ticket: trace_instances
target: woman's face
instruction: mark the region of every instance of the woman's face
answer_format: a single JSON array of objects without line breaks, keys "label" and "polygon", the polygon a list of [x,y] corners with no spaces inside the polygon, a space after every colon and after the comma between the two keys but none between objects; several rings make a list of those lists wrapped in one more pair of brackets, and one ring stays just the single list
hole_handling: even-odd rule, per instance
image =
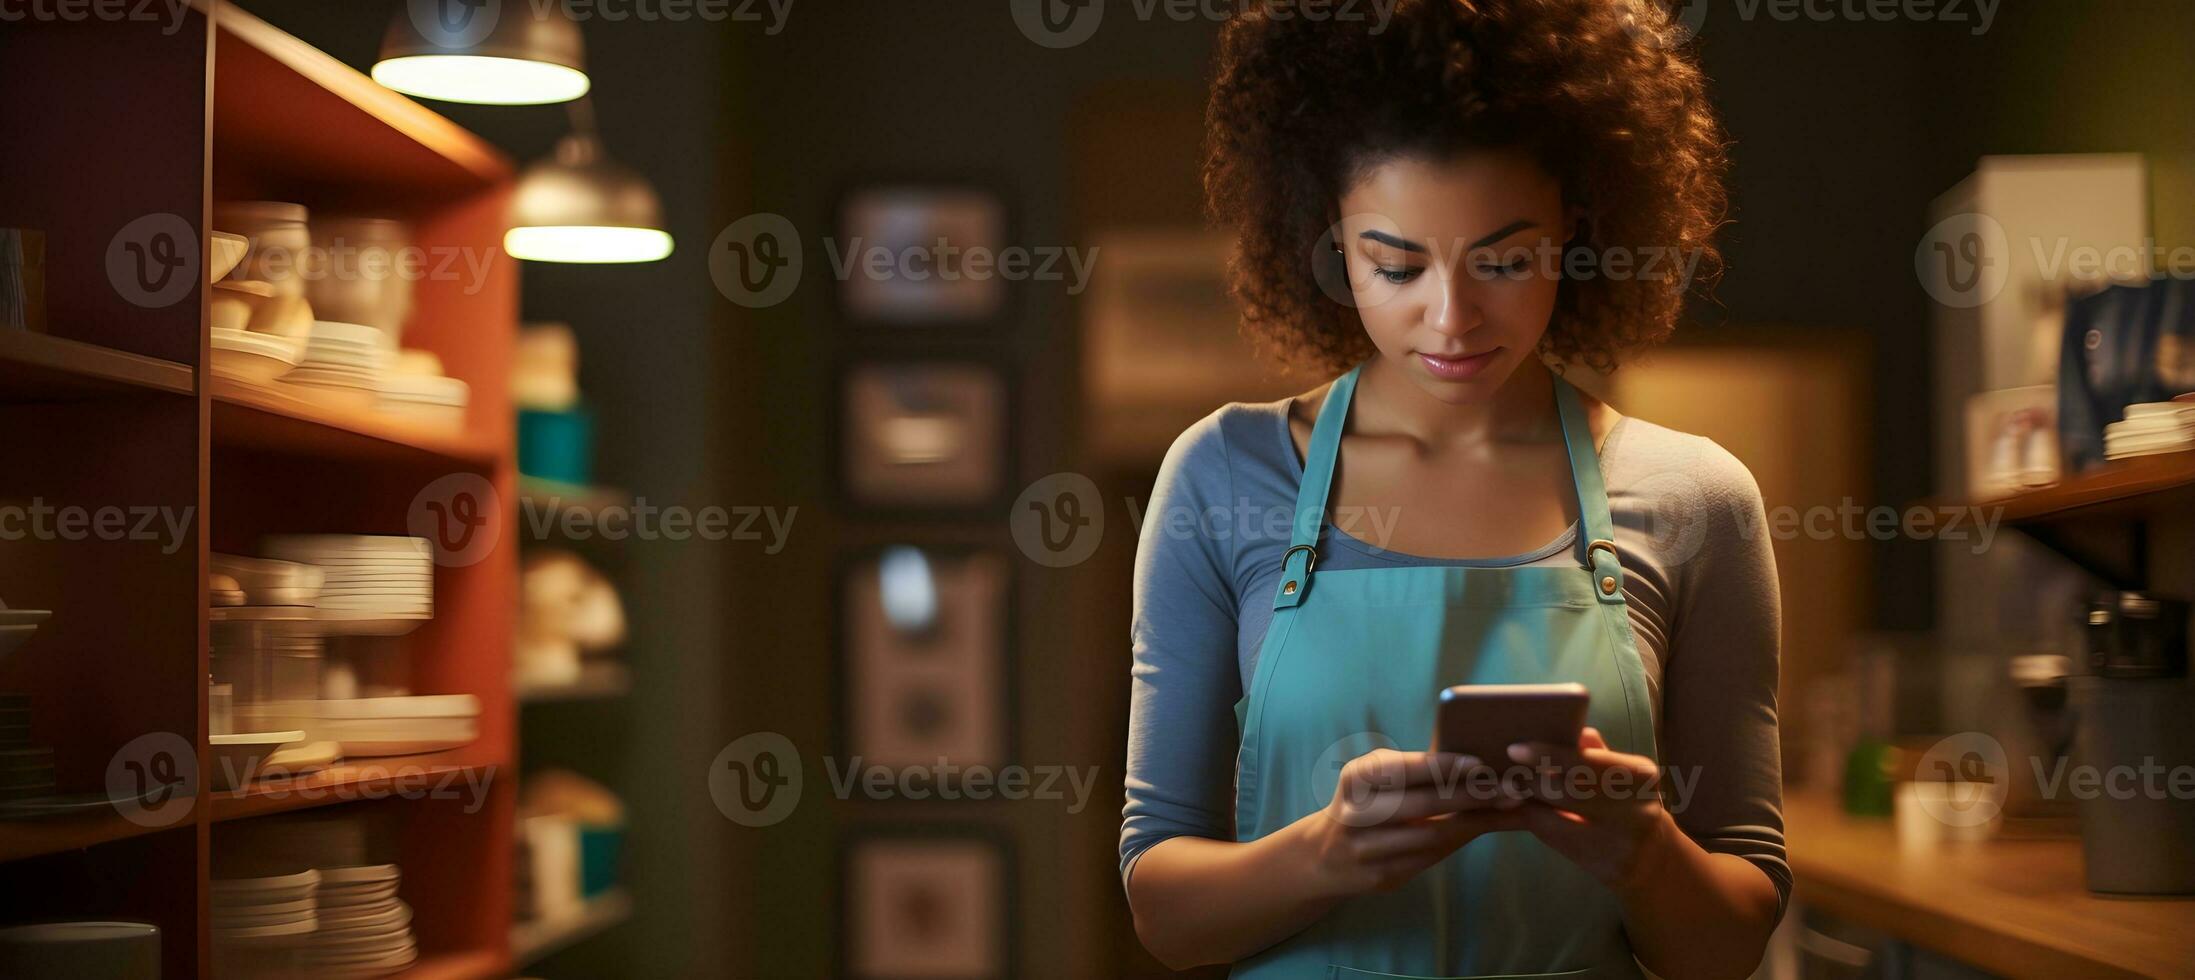
[{"label": "woman's face", "polygon": [[1438,400],[1458,404],[1487,400],[1536,349],[1555,308],[1563,248],[1577,223],[1576,209],[1565,209],[1559,182],[1522,151],[1473,149],[1442,160],[1398,156],[1373,166],[1341,199],[1337,243],[1345,255],[1351,292],[1365,327],[1382,357]]}]

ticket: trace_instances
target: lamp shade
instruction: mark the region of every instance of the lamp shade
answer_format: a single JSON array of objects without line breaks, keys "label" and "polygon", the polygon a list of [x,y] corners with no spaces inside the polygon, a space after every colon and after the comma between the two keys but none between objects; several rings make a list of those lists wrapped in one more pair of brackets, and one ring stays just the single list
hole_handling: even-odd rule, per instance
[{"label": "lamp shade", "polygon": [[535,261],[600,263],[656,261],[670,254],[674,243],[664,227],[657,193],[641,175],[607,158],[597,138],[585,132],[564,137],[551,157],[531,163],[520,175],[513,199],[510,228],[504,239],[505,251],[517,258]]},{"label": "lamp shade", "polygon": [[497,0],[410,0],[392,21],[370,76],[385,86],[411,95],[444,101],[481,104],[522,105],[566,102],[583,96],[589,89],[580,27],[559,4],[508,3]]}]

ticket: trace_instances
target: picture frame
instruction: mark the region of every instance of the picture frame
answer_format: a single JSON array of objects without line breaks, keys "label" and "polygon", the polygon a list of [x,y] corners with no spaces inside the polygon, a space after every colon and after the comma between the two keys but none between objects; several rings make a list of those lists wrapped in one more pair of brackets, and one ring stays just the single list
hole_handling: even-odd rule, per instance
[{"label": "picture frame", "polygon": [[934,274],[958,269],[970,249],[986,249],[993,255],[1015,244],[1017,221],[1007,196],[993,184],[977,179],[908,176],[866,178],[841,189],[832,216],[834,263],[844,263],[844,274],[838,277],[837,303],[842,318],[858,328],[921,334],[993,334],[1008,321],[1017,283],[1003,277]]},{"label": "picture frame", "polygon": [[836,753],[849,765],[859,758],[861,767],[930,768],[942,758],[959,767],[985,766],[997,770],[1016,759],[1016,673],[1012,654],[1016,582],[1013,562],[999,549],[956,545],[919,545],[902,543],[861,549],[840,560],[835,578]]},{"label": "picture frame", "polygon": [[838,369],[831,424],[833,483],[840,502],[849,512],[868,517],[934,519],[942,516],[995,517],[1007,507],[1016,460],[1012,419],[1016,393],[1009,370],[996,358],[918,353],[846,359]]},{"label": "picture frame", "polygon": [[842,836],[838,853],[838,975],[856,980],[991,980],[1016,975],[1017,855],[1013,840],[1004,830],[983,823],[858,827]]}]

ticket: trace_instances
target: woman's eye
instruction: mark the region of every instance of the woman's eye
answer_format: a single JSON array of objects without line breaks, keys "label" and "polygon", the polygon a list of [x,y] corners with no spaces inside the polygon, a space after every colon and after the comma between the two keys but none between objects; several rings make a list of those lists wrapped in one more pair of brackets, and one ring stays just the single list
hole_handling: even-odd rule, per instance
[{"label": "woman's eye", "polygon": [[1505,264],[1484,264],[1479,267],[1481,274],[1487,276],[1503,276],[1513,278],[1518,278],[1525,274],[1530,268],[1530,259],[1527,255]]},{"label": "woman's eye", "polygon": [[1374,274],[1391,283],[1405,283],[1415,278],[1423,270],[1415,268],[1404,268],[1394,269],[1383,267],[1375,267]]}]

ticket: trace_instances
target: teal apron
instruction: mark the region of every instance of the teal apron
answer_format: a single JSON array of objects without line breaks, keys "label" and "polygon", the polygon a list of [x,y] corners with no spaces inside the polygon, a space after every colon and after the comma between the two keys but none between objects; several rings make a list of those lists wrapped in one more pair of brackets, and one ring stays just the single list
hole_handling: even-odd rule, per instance
[{"label": "teal apron", "polygon": [[[1437,691],[1455,684],[1582,682],[1591,692],[1589,719],[1614,750],[1656,757],[1645,675],[1628,620],[1597,452],[1577,392],[1558,376],[1553,383],[1582,523],[1576,566],[1475,567],[1427,566],[1316,571],[1316,544],[1359,367],[1336,380],[1320,410],[1306,455],[1292,539],[1250,688],[1236,709],[1241,738],[1237,767],[1236,834],[1244,842],[1272,833],[1330,804],[1342,762],[1378,747],[1423,750],[1431,744]],[[1618,900],[1607,887],[1526,831],[1482,835],[1395,891],[1351,897],[1301,932],[1236,964],[1233,976],[1264,978],[1643,977],[1623,932]]]}]

